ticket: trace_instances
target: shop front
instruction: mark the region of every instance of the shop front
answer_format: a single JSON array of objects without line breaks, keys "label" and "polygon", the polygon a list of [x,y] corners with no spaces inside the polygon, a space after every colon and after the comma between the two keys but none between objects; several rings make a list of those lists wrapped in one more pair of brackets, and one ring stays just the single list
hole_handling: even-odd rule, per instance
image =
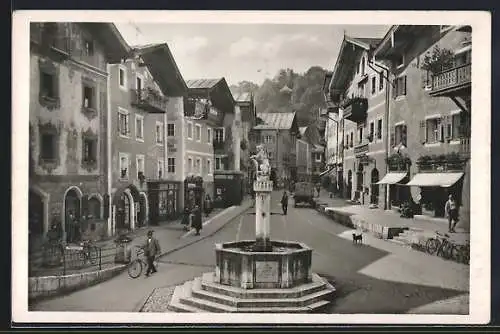
[{"label": "shop front", "polygon": [[152,181],[148,182],[148,195],[149,203],[150,223],[153,225],[157,225],[162,221],[174,220],[178,218],[181,212],[180,203],[180,182],[169,181],[165,181]]}]

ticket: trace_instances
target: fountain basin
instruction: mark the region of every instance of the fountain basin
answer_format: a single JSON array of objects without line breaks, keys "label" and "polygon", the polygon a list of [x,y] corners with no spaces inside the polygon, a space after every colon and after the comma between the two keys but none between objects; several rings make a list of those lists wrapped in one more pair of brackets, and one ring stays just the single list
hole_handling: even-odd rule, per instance
[{"label": "fountain basin", "polygon": [[256,241],[254,240],[246,240],[244,241],[236,241],[216,244],[216,259],[215,282],[225,285],[246,289],[261,288],[291,288],[303,284],[312,282],[312,249],[300,242],[274,240],[270,241],[272,247],[271,251],[264,252],[252,251]]}]

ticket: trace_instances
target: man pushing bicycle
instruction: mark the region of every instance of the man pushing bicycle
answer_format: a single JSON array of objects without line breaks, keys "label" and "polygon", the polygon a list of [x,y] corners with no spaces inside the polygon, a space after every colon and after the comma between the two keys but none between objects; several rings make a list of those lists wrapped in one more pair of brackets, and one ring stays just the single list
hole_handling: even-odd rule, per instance
[{"label": "man pushing bicycle", "polygon": [[147,278],[150,274],[158,272],[154,264],[155,257],[159,255],[161,253],[161,249],[159,243],[157,239],[153,237],[153,230],[149,230],[151,231],[148,231],[148,237],[145,243],[142,248],[144,249],[144,255],[146,256],[147,260],[147,264],[148,266],[145,275]]}]

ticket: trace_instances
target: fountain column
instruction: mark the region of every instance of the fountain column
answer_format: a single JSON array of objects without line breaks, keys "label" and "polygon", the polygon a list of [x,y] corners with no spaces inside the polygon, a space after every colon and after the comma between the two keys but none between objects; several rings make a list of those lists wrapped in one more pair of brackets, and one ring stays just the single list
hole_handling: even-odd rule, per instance
[{"label": "fountain column", "polygon": [[273,182],[269,180],[268,175],[259,175],[254,183],[255,199],[256,221],[256,238],[255,251],[262,252],[271,251],[272,249],[270,238],[271,195],[273,187]]}]

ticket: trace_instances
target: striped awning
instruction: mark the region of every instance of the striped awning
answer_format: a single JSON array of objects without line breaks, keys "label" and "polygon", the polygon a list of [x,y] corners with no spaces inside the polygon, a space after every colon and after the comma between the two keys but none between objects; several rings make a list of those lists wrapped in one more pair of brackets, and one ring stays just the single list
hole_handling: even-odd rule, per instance
[{"label": "striped awning", "polygon": [[449,187],[455,184],[465,173],[459,172],[453,173],[420,173],[415,175],[411,181],[406,184],[408,186],[433,187]]},{"label": "striped awning", "polygon": [[389,172],[378,182],[375,184],[395,184],[401,181],[407,174],[406,172],[398,173],[393,172]]}]

